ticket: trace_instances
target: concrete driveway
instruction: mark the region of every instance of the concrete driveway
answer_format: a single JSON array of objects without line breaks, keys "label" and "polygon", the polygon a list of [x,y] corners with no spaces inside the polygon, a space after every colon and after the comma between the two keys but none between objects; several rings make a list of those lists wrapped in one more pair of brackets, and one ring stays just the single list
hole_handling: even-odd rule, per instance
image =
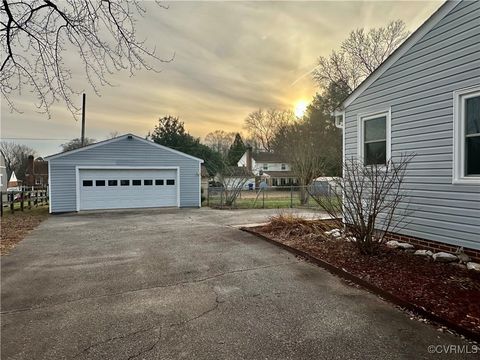
[{"label": "concrete driveway", "polygon": [[348,285],[322,269],[295,258],[291,254],[231,226],[248,222],[262,222],[275,211],[222,211],[206,209],[181,209],[99,213],[53,216],[43,223],[9,255],[2,258],[2,321],[1,344],[2,359],[339,359],[417,359],[433,357],[427,350],[429,345],[450,344],[465,344],[460,338],[437,331],[434,327],[412,320],[404,313],[367,292]]}]

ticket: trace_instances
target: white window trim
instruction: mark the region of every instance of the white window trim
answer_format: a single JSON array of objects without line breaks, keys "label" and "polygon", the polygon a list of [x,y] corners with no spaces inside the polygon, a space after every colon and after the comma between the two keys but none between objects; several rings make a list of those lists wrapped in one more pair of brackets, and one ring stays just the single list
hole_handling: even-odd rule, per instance
[{"label": "white window trim", "polygon": [[391,157],[391,107],[385,110],[381,110],[373,112],[363,113],[357,115],[357,151],[358,157],[364,164],[364,125],[365,121],[384,116],[386,117],[386,162],[390,161]]},{"label": "white window trim", "polygon": [[465,176],[465,125],[463,100],[480,95],[480,86],[470,87],[471,88],[460,89],[453,92],[453,120],[454,124],[453,139],[453,171],[452,184],[480,184],[480,176],[475,175]]}]

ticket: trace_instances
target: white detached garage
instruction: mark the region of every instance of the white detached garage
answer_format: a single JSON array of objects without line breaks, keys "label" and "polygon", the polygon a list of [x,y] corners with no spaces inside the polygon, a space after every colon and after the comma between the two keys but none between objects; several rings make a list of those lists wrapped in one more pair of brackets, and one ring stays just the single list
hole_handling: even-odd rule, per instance
[{"label": "white detached garage", "polygon": [[131,134],[127,134],[81,148],[47,157],[49,169],[50,211],[52,213],[88,210],[160,207],[201,207],[201,167],[202,160]]}]

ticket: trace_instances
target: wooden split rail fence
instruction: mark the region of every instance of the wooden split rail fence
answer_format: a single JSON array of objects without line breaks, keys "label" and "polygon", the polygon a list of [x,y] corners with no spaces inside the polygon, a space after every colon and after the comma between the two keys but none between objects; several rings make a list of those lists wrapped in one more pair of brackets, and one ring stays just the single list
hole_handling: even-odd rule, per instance
[{"label": "wooden split rail fence", "polygon": [[0,208],[1,216],[3,216],[5,208],[9,209],[12,214],[18,211],[30,210],[32,207],[36,207],[48,204],[49,200],[48,195],[48,189],[42,189],[40,190],[20,190],[4,192],[0,192]]}]

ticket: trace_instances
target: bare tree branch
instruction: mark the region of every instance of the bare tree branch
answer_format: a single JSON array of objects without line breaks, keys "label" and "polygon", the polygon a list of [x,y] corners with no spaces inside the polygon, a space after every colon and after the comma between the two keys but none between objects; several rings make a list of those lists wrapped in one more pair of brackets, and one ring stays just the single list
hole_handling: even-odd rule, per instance
[{"label": "bare tree branch", "polygon": [[[82,1],[72,0],[57,1],[49,0],[1,0],[0,11],[1,16],[0,29],[0,41],[2,49],[2,57],[0,68],[0,77],[1,93],[12,111],[18,111],[13,100],[14,94],[22,94],[23,90],[31,90],[37,98],[36,105],[39,111],[49,114],[49,109],[55,102],[62,101],[76,119],[79,109],[76,103],[76,95],[80,92],[72,87],[72,65],[65,60],[65,54],[78,53],[77,60],[83,68],[87,79],[93,90],[98,94],[100,86],[111,85],[107,76],[121,70],[127,70],[132,74],[141,69],[159,72],[158,64],[173,60],[174,55],[169,59],[163,59],[156,55],[155,49],[150,49],[137,36],[136,16],[143,16],[146,12],[139,0],[117,2],[112,0],[86,0]],[[162,9],[169,8],[157,2]]]},{"label": "bare tree branch", "polygon": [[325,89],[331,84],[336,84],[341,87],[347,85],[351,92],[387,58],[409,35],[404,22],[400,20],[396,20],[389,23],[386,27],[374,28],[367,31],[363,28],[352,31],[347,39],[343,41],[338,51],[334,51],[327,57],[321,56],[318,60],[318,64],[313,73],[313,77],[319,86]]}]

